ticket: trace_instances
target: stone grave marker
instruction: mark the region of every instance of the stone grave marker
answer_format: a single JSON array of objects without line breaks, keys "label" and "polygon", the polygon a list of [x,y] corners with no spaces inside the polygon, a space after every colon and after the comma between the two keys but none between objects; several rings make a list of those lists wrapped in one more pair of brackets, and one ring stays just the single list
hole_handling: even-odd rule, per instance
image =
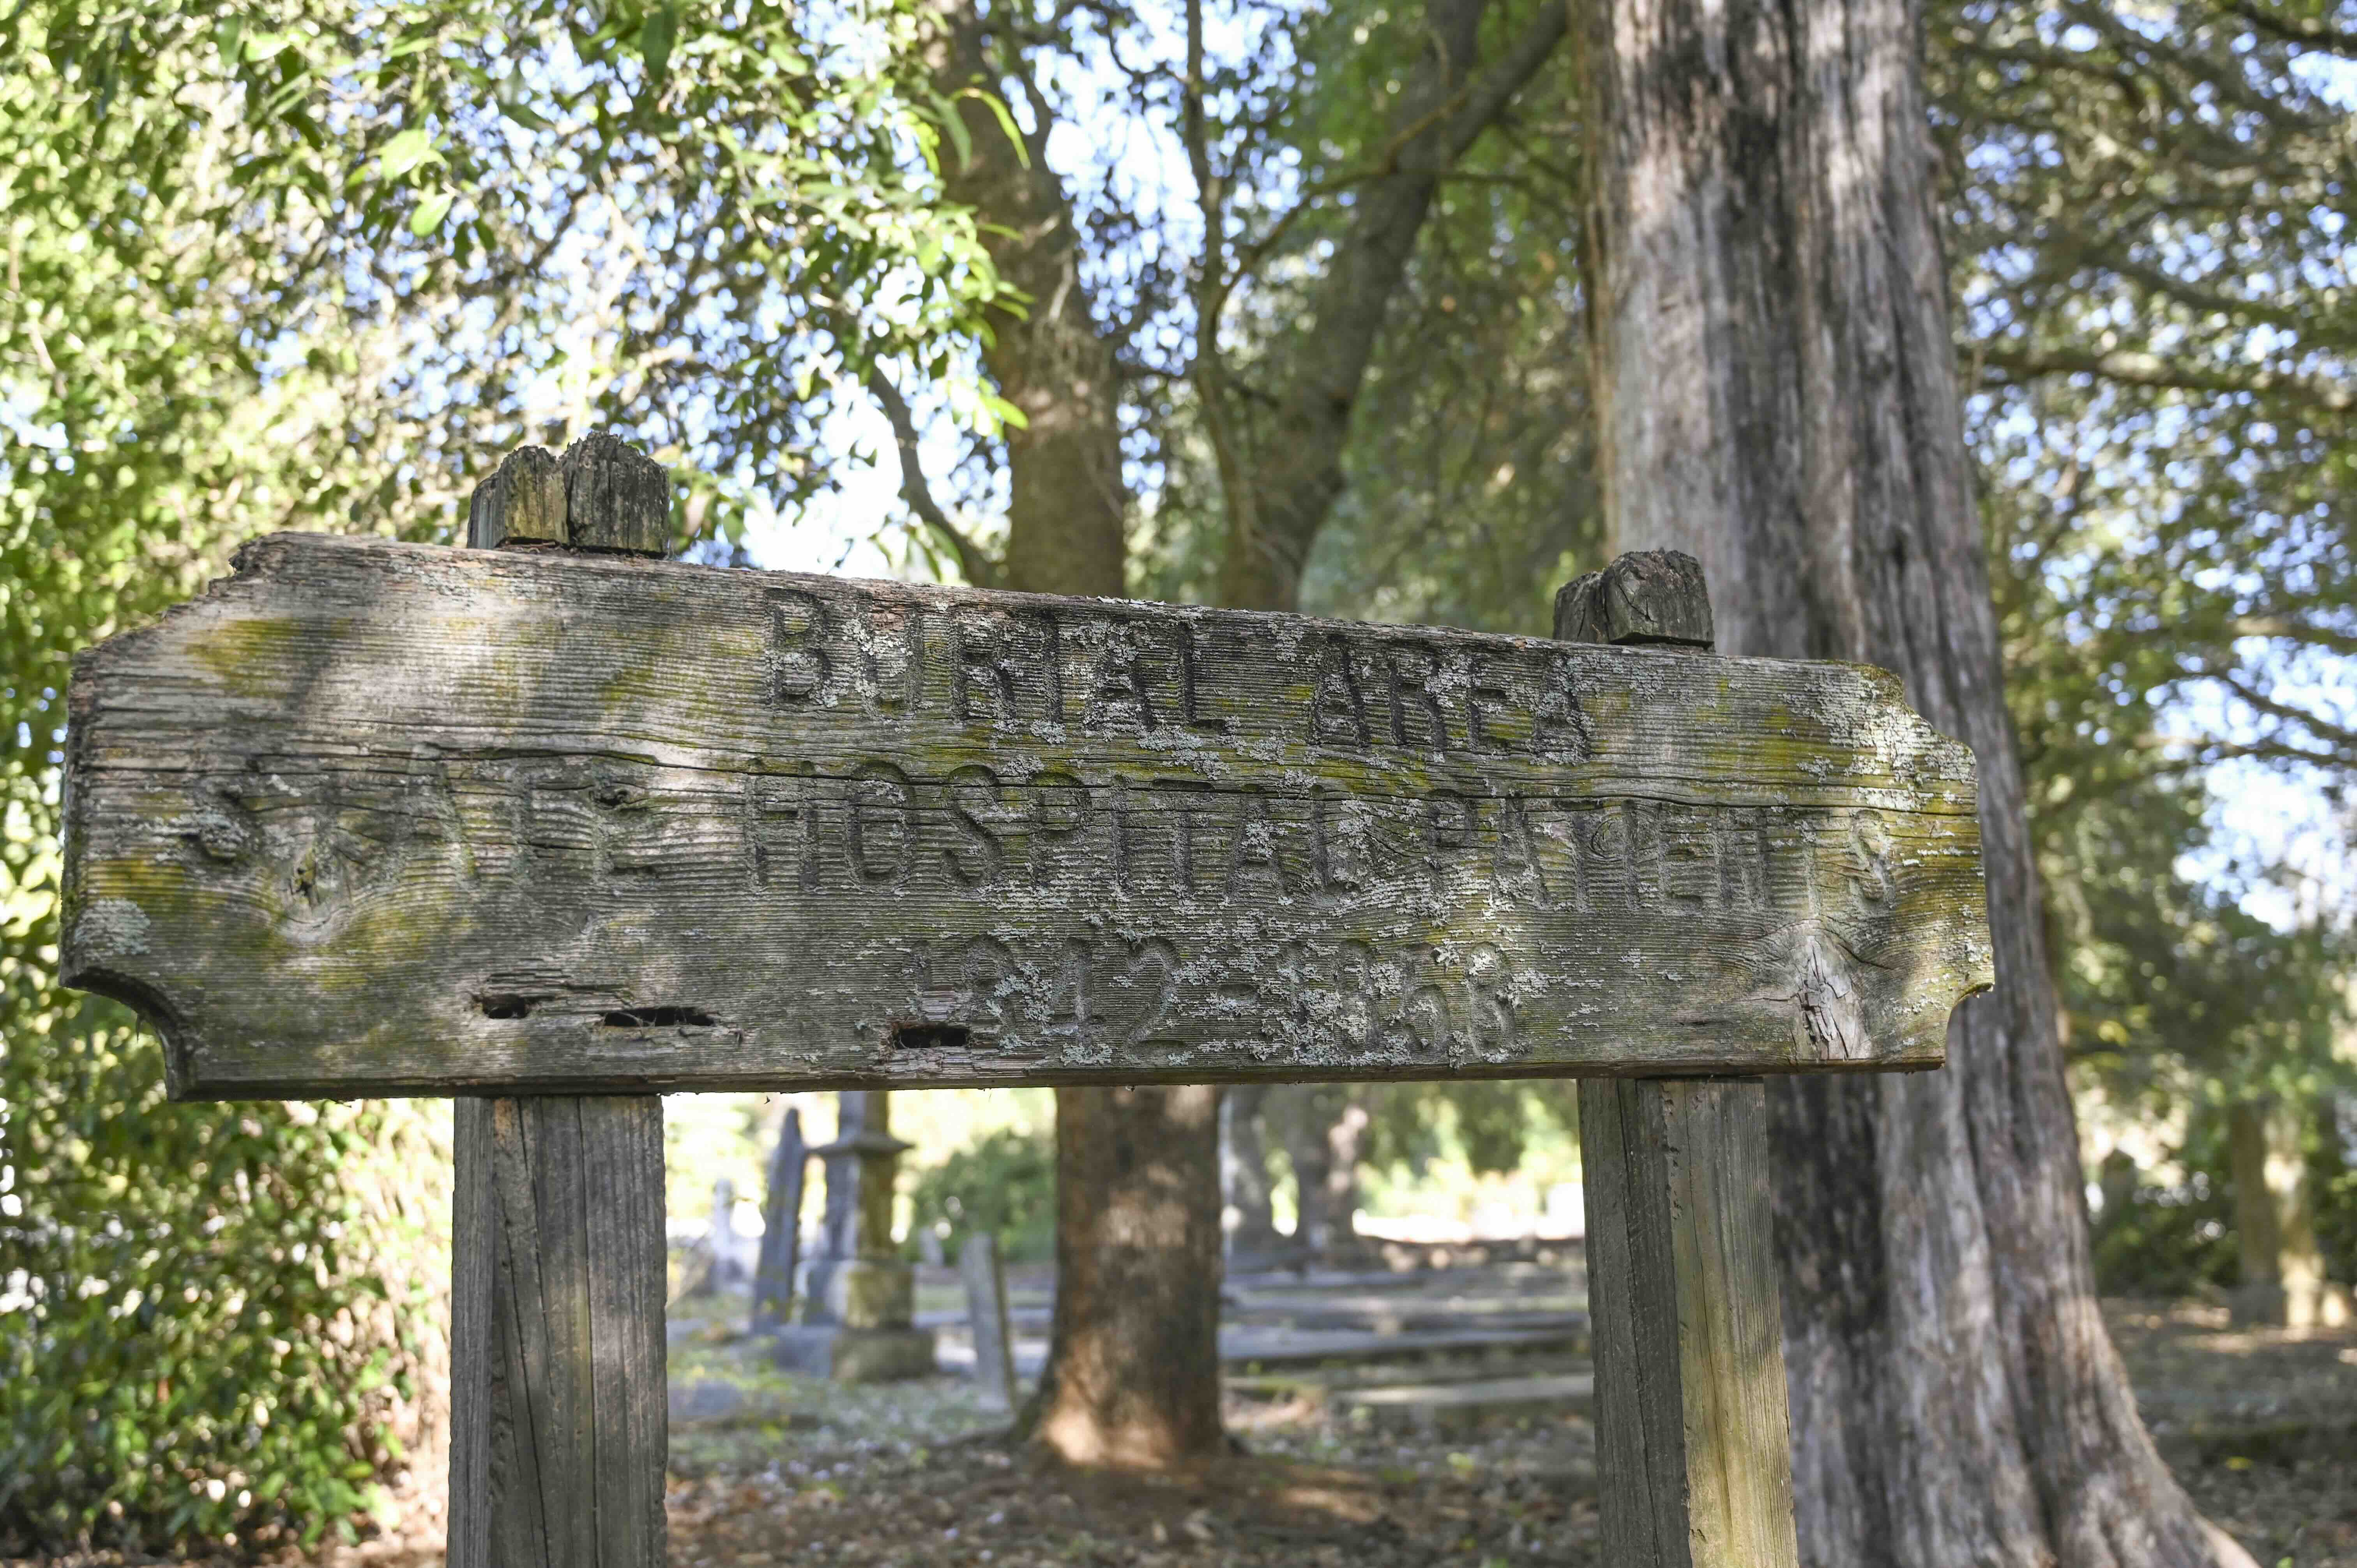
[{"label": "stone grave marker", "polygon": [[799,1229],[808,1155],[802,1133],[799,1109],[787,1108],[769,1167],[764,1200],[763,1230],[754,1279],[750,1327],[758,1333],[786,1322],[793,1293],[800,1240]]}]

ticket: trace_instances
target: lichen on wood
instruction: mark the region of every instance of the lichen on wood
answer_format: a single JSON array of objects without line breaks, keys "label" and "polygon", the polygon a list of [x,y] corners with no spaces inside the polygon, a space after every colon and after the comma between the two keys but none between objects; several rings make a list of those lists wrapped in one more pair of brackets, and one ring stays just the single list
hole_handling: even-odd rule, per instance
[{"label": "lichen on wood", "polygon": [[1134,604],[915,587],[547,553],[484,553],[281,534],[254,543],[208,596],[84,656],[72,692],[68,976],[148,1010],[171,1043],[176,1092],[203,1096],[762,1087],[1710,1073],[1938,1066],[1950,1007],[1988,979],[1971,757],[1915,717],[1881,671]]}]

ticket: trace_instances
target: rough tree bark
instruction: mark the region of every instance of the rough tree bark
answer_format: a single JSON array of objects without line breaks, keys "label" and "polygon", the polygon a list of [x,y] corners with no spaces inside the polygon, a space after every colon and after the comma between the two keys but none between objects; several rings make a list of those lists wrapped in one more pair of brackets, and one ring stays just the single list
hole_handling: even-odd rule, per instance
[{"label": "rough tree bark", "polygon": [[[1217,1088],[1057,1090],[1057,1287],[1049,1357],[1039,1391],[1017,1424],[1066,1462],[1156,1469],[1221,1452],[1217,1338],[1222,1261]],[[992,226],[985,241],[1003,276],[1031,297],[1026,314],[998,313],[984,361],[1003,396],[1025,412],[1028,427],[1008,433],[1009,528],[1005,567],[978,578],[1032,592],[1120,596],[1125,591],[1126,492],[1121,474],[1114,345],[1097,327],[1081,270],[1080,241],[1066,192],[1045,158],[1049,119],[1042,108],[1022,157],[985,103],[960,100],[973,155],[947,178],[950,199],[972,204]],[[966,0],[938,9],[936,81],[947,95],[977,85],[996,92],[1006,76],[983,16]]]},{"label": "rough tree bark", "polygon": [[1726,653],[1859,660],[1900,671],[1919,711],[1975,750],[1998,987],[1957,1011],[1946,1071],[1867,1079],[1782,1080],[1772,1092],[1773,1140],[1798,1517],[1803,1561],[1828,1568],[2247,1563],[2249,1558],[2200,1519],[2155,1453],[2097,1311],[2022,791],[1962,431],[1913,15],[1907,0],[1599,0],[1582,9],[1590,188],[1591,305],[1606,510],[1615,550],[1681,548],[1703,560]]}]

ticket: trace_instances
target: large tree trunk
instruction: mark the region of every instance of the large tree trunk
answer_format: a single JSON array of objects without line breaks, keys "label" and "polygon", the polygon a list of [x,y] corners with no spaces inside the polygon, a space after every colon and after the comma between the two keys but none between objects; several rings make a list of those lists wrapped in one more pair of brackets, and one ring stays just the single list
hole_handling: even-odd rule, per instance
[{"label": "large tree trunk", "polygon": [[1183,1464],[1222,1452],[1217,1341],[1222,1261],[1217,1192],[1217,1090],[1200,1088],[1057,1090],[1057,1285],[1049,1356],[1032,1426],[1038,1439],[1070,1463],[1154,1469]]},{"label": "large tree trunk", "polygon": [[1584,7],[1595,352],[1607,514],[1617,549],[1683,548],[1704,562],[1725,652],[1866,660],[1900,672],[1919,710],[1975,749],[1998,987],[1958,1009],[1943,1073],[1783,1079],[1772,1092],[1773,1155],[1803,1560],[1829,1568],[2242,1563],[2249,1560],[2201,1520],[2154,1451],[2097,1312],[2018,759],[2001,692],[1998,646],[1964,452],[1915,29],[1907,0],[1596,0]]},{"label": "large tree trunk", "polygon": [[[1058,1283],[1048,1364],[1025,1423],[1037,1440],[1068,1462],[1159,1468],[1221,1450],[1217,1344],[1221,1259],[1216,1089],[1186,1089],[1057,1090]],[[1124,594],[1127,496],[1122,481],[1114,349],[1093,319],[1069,200],[1044,155],[1049,125],[1039,124],[1021,157],[986,107],[969,97],[960,103],[974,154],[947,177],[951,199],[972,203],[991,226],[985,242],[1003,276],[1031,296],[1026,313],[998,312],[984,361],[1002,394],[1027,413],[1028,427],[1008,433],[1010,499],[1005,585],[1031,592],[1103,596]],[[946,96],[974,85],[998,91],[1006,61],[994,59],[983,16],[968,0],[937,10],[936,80]]]}]

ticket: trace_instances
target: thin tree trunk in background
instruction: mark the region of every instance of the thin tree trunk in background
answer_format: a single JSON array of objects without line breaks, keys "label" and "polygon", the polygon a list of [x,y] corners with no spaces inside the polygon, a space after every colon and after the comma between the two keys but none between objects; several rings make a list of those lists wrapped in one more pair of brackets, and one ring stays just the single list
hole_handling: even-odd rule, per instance
[{"label": "thin tree trunk in background", "polygon": [[1228,1239],[1230,1255],[1259,1262],[1271,1258],[1285,1240],[1274,1226],[1273,1181],[1269,1166],[1265,1111],[1270,1086],[1243,1085],[1227,1089],[1222,1110],[1224,1144],[1222,1172],[1226,1207],[1235,1209],[1238,1219]]},{"label": "thin tree trunk in background", "polygon": [[2266,1095],[2238,1101],[2229,1110],[2230,1146],[2241,1279],[2233,1299],[2235,1321],[2308,1328],[2346,1318],[2346,1304],[2328,1280],[2315,1227],[2315,1196],[2305,1151],[2303,1118],[2298,1102]]},{"label": "thin tree trunk in background", "polygon": [[1271,1087],[1266,1103],[1270,1118],[1278,1128],[1296,1186],[1296,1246],[1322,1253],[1349,1248],[1356,1238],[1352,1219],[1358,1206],[1358,1171],[1368,1115],[1357,1087],[1345,1084],[1289,1084]]},{"label": "thin tree trunk in background", "polygon": [[[1217,1330],[1222,1273],[1216,1089],[1057,1090],[1057,1285],[1049,1358],[1035,1402],[1018,1424],[1067,1462],[1158,1468],[1221,1451]],[[987,224],[985,242],[1004,276],[1032,297],[1025,315],[999,311],[984,360],[1001,394],[1026,413],[1028,427],[1007,432],[1010,496],[1005,586],[1039,593],[1118,596],[1124,593],[1127,495],[1122,479],[1114,347],[1097,327],[1080,272],[1080,243],[1067,196],[1044,156],[1049,124],[1037,125],[1026,162],[986,106],[969,97],[959,102],[974,155],[946,170],[950,199],[973,204]],[[970,1],[940,8],[936,81],[947,97],[975,84],[996,92],[1003,79],[982,18]]]},{"label": "thin tree trunk in background", "polygon": [[[996,308],[982,358],[1001,395],[1023,412],[1028,424],[1006,431],[1010,523],[1004,570],[1006,585],[1035,592],[1118,596],[1125,593],[1126,493],[1121,461],[1115,350],[1094,319],[1088,291],[1080,275],[1082,246],[1066,192],[1044,155],[1049,124],[1037,125],[1027,148],[1017,149],[988,106],[969,96],[957,101],[972,156],[944,155],[947,199],[974,207],[985,225],[984,243],[1004,279],[1029,297],[1022,311]],[[933,79],[946,98],[977,85],[995,94],[1003,81],[985,21],[970,0],[940,7]]]},{"label": "thin tree trunk in background", "polygon": [[1032,1427],[1037,1439],[1070,1463],[1158,1470],[1222,1453],[1217,1340],[1222,1266],[1217,1163],[1217,1089],[1189,1088],[1057,1090],[1057,1285],[1049,1354]]},{"label": "thin tree trunk in background", "polygon": [[1380,172],[1355,185],[1350,221],[1334,239],[1332,253],[1307,301],[1306,326],[1285,340],[1269,365],[1254,367],[1254,395],[1240,395],[1216,363],[1202,382],[1229,523],[1220,581],[1220,603],[1235,608],[1297,609],[1301,575],[1313,544],[1344,488],[1343,456],[1353,413],[1392,301],[1401,290],[1418,237],[1442,179],[1554,54],[1568,30],[1565,9],[1544,5],[1489,62],[1480,59],[1480,29],[1491,0],[1427,0],[1423,16],[1426,48],[1396,99]]},{"label": "thin tree trunk in background", "polygon": [[2020,782],[1963,436],[1915,28],[1907,0],[1594,0],[1580,10],[1590,132],[1592,320],[1606,510],[1615,550],[1682,548],[1703,561],[1725,653],[1859,660],[1900,671],[1918,710],[1975,750],[1998,986],[1957,1012],[1948,1069],[1935,1074],[1782,1079],[1770,1092],[1797,1515],[1803,1562],[1829,1568],[2123,1568],[2250,1561],[2201,1520],[2154,1451],[2096,1308],[2081,1202],[2077,1142],[2062,1070]]}]

